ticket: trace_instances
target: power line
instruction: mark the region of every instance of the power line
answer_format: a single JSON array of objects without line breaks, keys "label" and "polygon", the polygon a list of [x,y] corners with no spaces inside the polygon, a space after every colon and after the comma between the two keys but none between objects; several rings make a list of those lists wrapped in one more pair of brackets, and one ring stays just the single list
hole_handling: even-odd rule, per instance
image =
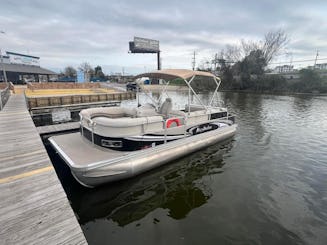
[{"label": "power line", "polygon": [[[315,61],[323,60],[327,60],[327,58],[316,58],[314,59],[298,60],[292,60],[292,63],[310,62]],[[275,62],[269,63],[269,65],[276,64],[280,64],[289,63],[289,61],[286,61],[282,62]],[[226,61],[225,59],[225,63],[236,63],[239,61]]]},{"label": "power line", "polygon": [[[327,58],[320,58],[318,59],[319,58],[315,59],[301,60],[292,61],[292,63],[298,63],[305,62],[309,62],[321,60],[327,60]],[[278,64],[285,63],[289,63],[289,61],[285,61],[287,62],[283,62],[269,63],[270,64]]]}]

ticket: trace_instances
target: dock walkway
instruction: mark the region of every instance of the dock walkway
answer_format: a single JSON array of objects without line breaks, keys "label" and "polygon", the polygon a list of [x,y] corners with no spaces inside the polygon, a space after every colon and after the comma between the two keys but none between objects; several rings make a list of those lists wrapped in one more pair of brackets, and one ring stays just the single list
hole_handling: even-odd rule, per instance
[{"label": "dock walkway", "polygon": [[87,244],[85,238],[74,214],[70,206],[66,195],[57,176],[46,151],[39,135],[28,112],[24,96],[20,95],[11,95],[5,107],[0,113],[0,228],[0,238],[1,244]]}]

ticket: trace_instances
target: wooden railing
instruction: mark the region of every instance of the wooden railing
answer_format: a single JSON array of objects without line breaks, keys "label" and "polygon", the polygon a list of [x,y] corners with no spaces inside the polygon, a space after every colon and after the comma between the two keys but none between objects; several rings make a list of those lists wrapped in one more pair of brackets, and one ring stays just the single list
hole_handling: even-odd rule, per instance
[{"label": "wooden railing", "polygon": [[10,88],[9,84],[6,84],[3,89],[0,87],[0,110],[2,110],[7,102],[10,96]]},{"label": "wooden railing", "polygon": [[32,83],[28,82],[27,84],[27,88],[33,91],[35,90],[42,89],[81,89],[96,88],[100,88],[102,84],[98,83],[70,83],[54,82],[36,83]]}]

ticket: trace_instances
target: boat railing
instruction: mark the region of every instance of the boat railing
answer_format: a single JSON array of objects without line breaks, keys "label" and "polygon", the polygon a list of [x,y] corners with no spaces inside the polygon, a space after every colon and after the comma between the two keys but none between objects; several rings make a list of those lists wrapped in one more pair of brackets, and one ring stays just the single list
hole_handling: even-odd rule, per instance
[{"label": "boat railing", "polygon": [[94,122],[91,118],[87,118],[83,117],[80,113],[80,121],[81,135],[84,136],[84,126],[83,122],[84,120],[86,121],[89,128],[91,128],[91,136],[92,144],[94,144],[94,127],[96,126],[96,122]]},{"label": "boat railing", "polygon": [[[179,125],[184,127],[183,133],[184,131],[184,137],[188,136],[187,135],[187,122],[188,118],[186,115],[185,117],[181,116],[176,116],[176,117],[165,119],[163,120],[164,130],[164,143],[167,143],[167,122],[172,119],[183,119],[180,121],[184,123],[181,125]],[[233,124],[231,113],[230,115],[227,110],[227,113],[225,117],[222,117],[218,119],[219,122],[220,120],[226,122],[226,120],[231,120]],[[217,121],[218,120],[216,119],[212,119],[214,120],[210,120],[209,122],[213,121]]]},{"label": "boat railing", "polygon": [[[183,133],[184,131],[184,135],[186,138],[187,132],[187,127],[186,129],[187,120],[187,116],[177,116],[176,114],[176,116],[165,119],[162,120],[164,131],[164,143],[167,143],[167,129],[170,127],[167,127],[168,122],[173,120],[177,122],[178,119],[177,127],[178,126],[183,126],[184,128]],[[80,121],[81,135],[84,136],[84,122],[86,122],[88,127],[91,129],[91,136],[92,144],[94,144],[94,129],[96,125],[96,121],[95,123],[91,118],[82,117],[84,116],[80,115]]]},{"label": "boat railing", "polygon": [[[167,123],[171,122],[175,122],[177,123],[177,127],[183,127],[183,133],[185,138],[187,135],[187,122],[188,118],[186,114],[186,116],[177,116],[176,114],[176,116],[168,118],[164,118],[162,121],[164,130],[164,143],[167,143],[167,135],[170,124]],[[96,121],[95,123],[92,119],[83,117],[84,116],[80,115],[80,119],[81,135],[84,136],[84,121],[86,121],[87,125],[91,130],[91,139],[93,145],[94,143],[94,128],[96,125]],[[228,114],[224,117],[218,118],[221,120],[229,120],[230,118],[230,114],[226,113]]]},{"label": "boat railing", "polygon": [[173,116],[175,117],[166,118],[168,119],[163,119],[163,123],[164,133],[164,143],[167,143],[167,129],[170,127],[167,127],[168,122],[173,121],[179,120],[178,121],[179,123],[182,122],[180,125],[177,124],[178,127],[183,126],[184,128],[183,133],[184,131],[184,137],[186,137],[187,131],[187,126],[186,128],[187,122],[187,116]]}]

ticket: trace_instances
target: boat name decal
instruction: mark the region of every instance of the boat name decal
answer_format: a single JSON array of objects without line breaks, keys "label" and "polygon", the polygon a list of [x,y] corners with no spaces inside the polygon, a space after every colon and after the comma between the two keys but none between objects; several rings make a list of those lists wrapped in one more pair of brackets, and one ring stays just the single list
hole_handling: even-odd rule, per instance
[{"label": "boat name decal", "polygon": [[196,134],[200,133],[213,129],[212,125],[207,125],[207,126],[196,128]]},{"label": "boat name decal", "polygon": [[218,128],[219,126],[215,124],[203,124],[205,125],[201,125],[194,127],[193,127],[187,130],[189,132],[193,135],[199,134],[205,132],[212,130],[214,130]]}]

